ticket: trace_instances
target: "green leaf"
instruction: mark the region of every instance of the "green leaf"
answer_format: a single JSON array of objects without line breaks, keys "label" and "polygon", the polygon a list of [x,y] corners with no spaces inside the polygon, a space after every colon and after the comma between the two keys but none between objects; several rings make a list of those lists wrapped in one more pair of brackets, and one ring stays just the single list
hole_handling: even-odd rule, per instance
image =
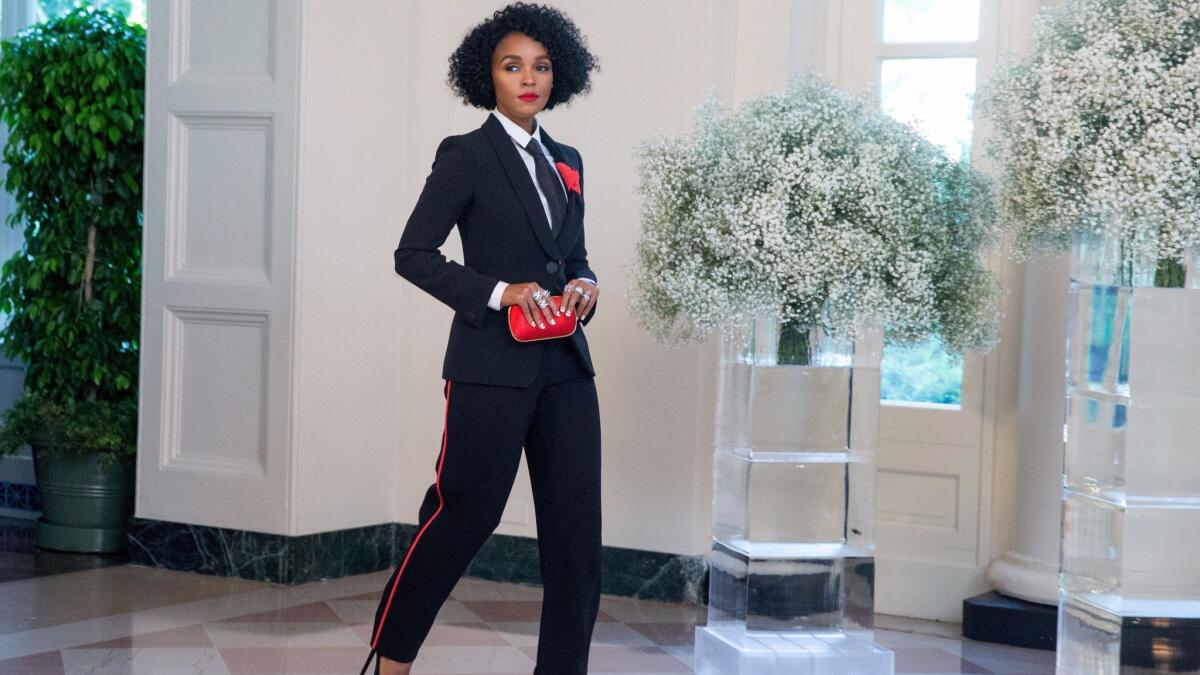
[{"label": "green leaf", "polygon": [[[136,411],[140,309],[142,215],[140,193],[144,144],[145,32],[134,28],[109,9],[94,10],[82,6],[0,42],[0,118],[9,130],[3,153],[7,169],[4,186],[12,196],[12,206],[3,221],[23,237],[23,246],[0,267],[0,307],[9,318],[0,329],[0,345],[8,358],[26,364],[26,389],[54,401],[69,402],[93,399]],[[84,430],[82,419],[70,422],[85,442],[113,442],[136,437],[136,413],[127,429],[100,425]],[[94,262],[94,298],[84,304],[81,280],[90,224],[100,228]],[[0,453],[12,444],[11,425],[0,424]],[[97,191],[105,196],[99,204],[87,197]]]}]

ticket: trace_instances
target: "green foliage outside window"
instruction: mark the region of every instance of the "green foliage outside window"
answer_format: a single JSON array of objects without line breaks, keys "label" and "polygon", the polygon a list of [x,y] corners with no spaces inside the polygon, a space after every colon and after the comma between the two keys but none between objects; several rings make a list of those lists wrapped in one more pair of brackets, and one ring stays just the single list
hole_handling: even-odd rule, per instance
[{"label": "green foliage outside window", "polygon": [[961,405],[961,357],[947,354],[938,340],[932,340],[913,346],[890,346],[886,349],[881,367],[881,400]]},{"label": "green foliage outside window", "polygon": [[145,0],[84,0],[38,0],[37,4],[43,14],[47,19],[63,15],[78,7],[89,6],[99,9],[111,9],[134,23],[145,23],[138,18],[144,16]]}]

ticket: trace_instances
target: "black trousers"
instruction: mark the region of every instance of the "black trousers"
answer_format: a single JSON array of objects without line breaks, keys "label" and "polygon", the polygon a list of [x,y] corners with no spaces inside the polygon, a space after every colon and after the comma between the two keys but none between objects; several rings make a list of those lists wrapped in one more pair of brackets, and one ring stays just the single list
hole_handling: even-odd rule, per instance
[{"label": "black trousers", "polygon": [[445,600],[483,543],[499,524],[524,448],[534,498],[543,598],[535,675],[586,675],[592,631],[599,607],[601,530],[599,410],[594,378],[584,370],[579,356],[565,338],[546,342],[535,383],[523,388],[445,381],[444,427],[434,483],[429,487],[419,509],[419,528],[401,563],[384,588],[375,619],[367,665],[375,653],[404,663],[414,660]]}]

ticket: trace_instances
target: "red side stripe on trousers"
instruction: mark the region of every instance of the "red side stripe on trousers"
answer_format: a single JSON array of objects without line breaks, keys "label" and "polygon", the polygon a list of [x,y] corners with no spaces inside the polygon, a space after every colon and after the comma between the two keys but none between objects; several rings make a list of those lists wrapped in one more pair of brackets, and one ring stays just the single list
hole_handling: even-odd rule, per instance
[{"label": "red side stripe on trousers", "polygon": [[444,415],[443,438],[435,481],[435,485],[439,500],[439,507],[417,534],[409,548],[394,581],[386,604],[371,644],[372,649],[375,649],[389,610],[396,588],[414,548],[424,532],[442,510],[444,503],[440,488],[440,481],[444,462],[447,436],[447,426],[451,381],[447,379],[446,390],[446,398]]}]

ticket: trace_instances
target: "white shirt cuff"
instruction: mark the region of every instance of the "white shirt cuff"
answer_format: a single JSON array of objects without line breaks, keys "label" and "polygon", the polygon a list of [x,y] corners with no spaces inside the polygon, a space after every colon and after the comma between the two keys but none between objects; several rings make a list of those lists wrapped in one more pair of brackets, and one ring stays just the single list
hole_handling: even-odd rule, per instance
[{"label": "white shirt cuff", "polygon": [[[491,309],[500,310],[501,308],[500,302],[504,291],[509,284],[500,280],[494,288],[488,303],[488,305]],[[588,282],[597,287],[596,281],[592,279],[579,276],[579,280]]]},{"label": "white shirt cuff", "polygon": [[494,288],[488,303],[488,305],[491,309],[500,310],[501,308],[500,302],[504,291],[507,287],[508,283],[500,280]]}]

